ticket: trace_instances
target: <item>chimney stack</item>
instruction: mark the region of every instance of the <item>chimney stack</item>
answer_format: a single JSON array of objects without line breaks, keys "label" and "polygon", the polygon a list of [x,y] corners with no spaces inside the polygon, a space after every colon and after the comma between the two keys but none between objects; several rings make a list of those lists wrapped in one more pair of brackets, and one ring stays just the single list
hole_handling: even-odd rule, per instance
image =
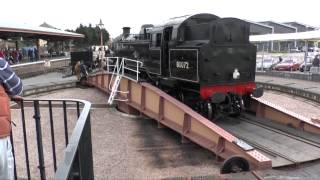
[{"label": "chimney stack", "polygon": [[125,27],[121,28],[123,29],[123,36],[128,36],[130,33],[130,27]]}]

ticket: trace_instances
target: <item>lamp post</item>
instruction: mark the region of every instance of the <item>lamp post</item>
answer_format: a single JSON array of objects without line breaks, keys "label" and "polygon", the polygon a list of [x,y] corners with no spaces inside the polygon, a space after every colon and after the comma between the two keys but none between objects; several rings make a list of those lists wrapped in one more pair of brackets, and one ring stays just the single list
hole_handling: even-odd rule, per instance
[{"label": "lamp post", "polygon": [[100,36],[101,44],[101,48],[103,45],[103,32],[102,31],[104,24],[103,25],[101,18],[100,21],[98,25],[100,29]]},{"label": "lamp post", "polygon": [[104,24],[103,25],[101,18],[100,21],[98,25],[100,29],[100,42],[101,40],[100,44],[99,53],[98,55],[99,59],[98,63],[99,61],[99,67],[102,68],[103,68],[102,63],[104,57],[104,53],[103,40],[103,31],[102,31]]}]

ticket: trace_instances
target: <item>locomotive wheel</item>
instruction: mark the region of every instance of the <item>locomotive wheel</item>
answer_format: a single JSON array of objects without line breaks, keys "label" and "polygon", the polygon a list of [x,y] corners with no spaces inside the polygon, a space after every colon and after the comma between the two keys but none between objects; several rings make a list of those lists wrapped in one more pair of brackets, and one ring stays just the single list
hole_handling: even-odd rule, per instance
[{"label": "locomotive wheel", "polygon": [[236,173],[245,171],[249,171],[250,170],[250,166],[248,162],[245,158],[238,156],[233,156],[225,160],[221,168],[220,173],[223,174],[232,173]]}]

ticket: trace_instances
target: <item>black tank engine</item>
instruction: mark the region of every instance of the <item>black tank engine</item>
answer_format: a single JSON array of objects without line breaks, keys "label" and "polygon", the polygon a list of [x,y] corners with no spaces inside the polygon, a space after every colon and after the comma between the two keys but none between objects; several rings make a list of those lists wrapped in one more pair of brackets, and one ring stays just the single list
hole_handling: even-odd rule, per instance
[{"label": "black tank engine", "polygon": [[163,24],[154,26],[150,24],[143,25],[139,34],[130,34],[128,27],[124,28],[124,33],[113,41],[113,46],[116,56],[136,59],[143,62],[143,78],[153,82],[159,87],[186,104],[202,113],[210,119],[214,118],[219,114],[239,114],[248,104],[251,95],[258,97],[262,95],[262,89],[256,89],[255,81],[256,47],[249,42],[249,23],[239,19],[233,18],[223,18],[210,14],[198,14],[173,18]]}]

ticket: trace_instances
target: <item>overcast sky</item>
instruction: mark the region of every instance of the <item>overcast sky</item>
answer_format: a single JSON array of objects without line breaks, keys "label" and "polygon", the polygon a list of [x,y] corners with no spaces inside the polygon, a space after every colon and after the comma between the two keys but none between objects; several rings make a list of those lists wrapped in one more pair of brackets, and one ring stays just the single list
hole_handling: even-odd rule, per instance
[{"label": "overcast sky", "polygon": [[255,21],[260,21],[271,20],[279,22],[288,21],[295,21],[314,26],[320,27],[320,0],[220,0],[159,0],[155,1],[151,0],[53,0],[7,0],[1,2],[1,16],[0,21],[7,21],[22,24],[27,24],[37,26],[44,22],[46,22],[60,29],[75,29],[81,23],[85,25],[91,24],[96,26],[101,18],[106,28],[114,38],[121,33],[123,26],[133,27],[131,32],[139,32],[141,24],[156,24],[172,17],[198,13],[211,13],[221,17],[235,17]]}]

